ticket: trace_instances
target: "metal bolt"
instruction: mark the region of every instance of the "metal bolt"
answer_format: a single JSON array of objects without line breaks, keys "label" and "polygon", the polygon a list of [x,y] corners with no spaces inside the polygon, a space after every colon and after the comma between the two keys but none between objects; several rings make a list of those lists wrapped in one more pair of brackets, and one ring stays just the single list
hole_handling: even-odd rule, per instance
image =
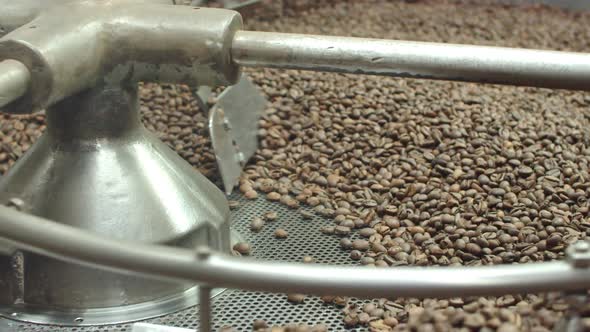
[{"label": "metal bolt", "polygon": [[196,257],[201,260],[203,260],[207,259],[211,255],[211,251],[209,247],[205,246],[201,246],[196,249]]},{"label": "metal bolt", "polygon": [[245,166],[246,160],[244,153],[240,151],[237,152],[237,157],[238,161],[243,168],[244,164]]},{"label": "metal bolt", "polygon": [[224,118],[223,123],[223,127],[225,131],[230,131],[231,129],[231,125],[229,121],[228,122],[227,118]]},{"label": "metal bolt", "polygon": [[6,206],[11,207],[19,211],[21,211],[23,208],[25,203],[24,202],[22,199],[15,197],[14,197],[10,199],[9,200],[6,205]]}]

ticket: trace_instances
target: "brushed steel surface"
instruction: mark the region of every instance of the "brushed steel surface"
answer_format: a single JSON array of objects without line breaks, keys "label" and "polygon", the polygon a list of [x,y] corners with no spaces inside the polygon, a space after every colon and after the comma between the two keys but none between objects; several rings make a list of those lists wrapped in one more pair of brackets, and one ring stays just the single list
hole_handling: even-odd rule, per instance
[{"label": "brushed steel surface", "polygon": [[[194,306],[200,303],[199,298],[200,295],[198,287],[193,287],[183,292],[154,300],[137,304],[120,306],[108,308],[87,309],[81,310],[50,310],[18,305],[10,307],[4,306],[0,307],[0,315],[6,317],[26,323],[42,325],[63,326],[69,326],[73,328],[78,328],[86,326],[99,326],[107,324],[111,325],[119,324],[148,319],[176,312],[183,309]],[[215,297],[222,293],[225,289],[214,289],[209,295]]]},{"label": "brushed steel surface", "polygon": [[209,131],[218,166],[221,174],[226,194],[230,194],[238,182],[242,170],[246,163],[255,152],[258,146],[258,125],[259,119],[267,103],[266,99],[251,81],[244,74],[238,84],[227,88],[218,96],[216,102],[209,111]]},{"label": "brushed steel surface", "polygon": [[[66,99],[47,110],[47,131],[0,181],[0,201],[5,202],[16,197],[24,202],[23,209],[29,213],[115,239],[137,242],[178,246],[189,248],[206,245],[224,252],[230,251],[229,208],[222,192],[140,124],[137,103],[137,92],[135,88],[122,89],[110,86],[102,86]],[[155,281],[127,274],[80,266],[25,252],[24,257],[24,274],[19,276],[24,284],[24,293],[11,301],[22,299],[27,306],[36,306],[40,310],[76,310],[137,304],[184,292],[193,284],[170,281]],[[10,263],[0,260],[0,275],[19,274]],[[12,302],[4,298],[3,303]]]},{"label": "brushed steel surface", "polygon": [[516,85],[590,91],[590,53],[580,53],[483,46],[362,38],[250,31],[238,31],[235,35],[231,50],[233,61],[244,66],[284,68],[307,70],[433,79]]},{"label": "brushed steel surface", "polygon": [[15,60],[7,60],[1,61],[0,59],[0,108],[14,101],[24,95],[28,88],[30,77],[30,73],[27,67]]}]

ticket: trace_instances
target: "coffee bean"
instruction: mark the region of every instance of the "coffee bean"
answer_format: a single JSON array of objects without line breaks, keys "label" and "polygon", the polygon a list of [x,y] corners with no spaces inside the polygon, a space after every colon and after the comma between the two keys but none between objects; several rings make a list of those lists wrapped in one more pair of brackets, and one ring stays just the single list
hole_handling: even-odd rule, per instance
[{"label": "coffee bean", "polygon": [[284,239],[288,237],[288,232],[285,230],[281,228],[279,228],[275,230],[274,234],[275,238],[282,239]]},{"label": "coffee bean", "polygon": [[503,196],[507,193],[506,192],[503,188],[495,188],[490,191],[491,196],[492,195],[497,196]]},{"label": "coffee bean", "polygon": [[384,319],[383,322],[386,326],[393,327],[397,326],[399,324],[398,320],[394,317],[388,317]]},{"label": "coffee bean", "polygon": [[246,198],[252,200],[257,198],[258,196],[257,192],[253,190],[248,190],[244,195]]},{"label": "coffee bean", "polygon": [[359,260],[361,259],[363,255],[362,254],[359,250],[352,250],[350,253],[350,255],[351,259],[355,260]]},{"label": "coffee bean", "polygon": [[340,177],[338,175],[334,174],[329,174],[327,178],[327,184],[332,187],[335,187],[338,183],[340,181]]},{"label": "coffee bean", "polygon": [[268,327],[268,325],[265,320],[257,319],[253,321],[253,330],[255,330],[264,329]]},{"label": "coffee bean", "polygon": [[477,314],[473,314],[467,315],[464,321],[464,325],[469,328],[473,328],[474,329],[482,327],[486,322],[486,320],[482,314],[476,313]]},{"label": "coffee bean", "polygon": [[306,296],[302,294],[294,293],[292,294],[288,294],[287,299],[288,301],[292,303],[299,304],[304,303]]},{"label": "coffee bean", "polygon": [[370,265],[375,263],[375,259],[371,257],[365,256],[361,258],[360,263],[363,265]]},{"label": "coffee bean", "polygon": [[345,249],[349,249],[352,248],[352,241],[350,239],[346,238],[342,238],[340,241],[340,244],[341,248]]},{"label": "coffee bean", "polygon": [[251,246],[247,243],[243,242],[239,242],[233,246],[233,250],[243,255],[249,255],[251,250]]},{"label": "coffee bean", "polygon": [[315,262],[315,259],[311,256],[304,256],[302,261],[304,262],[302,263],[308,263],[306,264],[313,263]]},{"label": "coffee bean", "polygon": [[313,219],[313,213],[305,210],[301,210],[300,213],[303,219]]},{"label": "coffee bean", "polygon": [[532,168],[527,166],[523,166],[518,169],[518,174],[523,177],[527,177],[533,174],[534,172]]},{"label": "coffee bean", "polygon": [[521,330],[515,325],[510,323],[509,323],[504,323],[498,327],[497,332],[517,332]]},{"label": "coffee bean", "polygon": [[480,246],[474,243],[467,243],[465,247],[466,251],[476,256],[478,256],[481,254],[482,250]]},{"label": "coffee bean", "polygon": [[322,233],[327,234],[334,234],[335,232],[335,227],[333,226],[323,226],[320,230]]},{"label": "coffee bean", "polygon": [[368,324],[371,318],[369,314],[364,312],[358,314],[358,323],[362,325],[364,325]]},{"label": "coffee bean", "polygon": [[357,325],[359,322],[358,316],[355,314],[349,314],[344,317],[343,321],[346,327],[353,327]]},{"label": "coffee bean", "polygon": [[335,296],[323,295],[325,296],[321,296],[320,299],[325,303],[330,303],[334,302]]},{"label": "coffee bean", "polygon": [[273,211],[268,211],[270,212],[266,212],[263,216],[265,221],[273,221],[277,220],[278,216],[277,212]]},{"label": "coffee bean", "polygon": [[329,330],[327,325],[325,324],[316,324],[318,325],[314,325],[310,330],[310,332],[328,332]]},{"label": "coffee bean", "polygon": [[250,230],[253,232],[258,232],[262,229],[265,224],[264,220],[262,218],[256,217],[251,221],[250,226]]},{"label": "coffee bean", "polygon": [[352,241],[352,248],[356,250],[363,251],[365,251],[369,249],[369,242],[365,240],[359,239],[357,239]]},{"label": "coffee bean", "polygon": [[339,225],[334,228],[334,233],[338,235],[344,236],[350,234],[351,232],[351,228],[349,227]]},{"label": "coffee bean", "polygon": [[276,192],[271,192],[267,194],[266,198],[271,201],[279,201],[281,198],[281,194],[280,194]]},{"label": "coffee bean", "polygon": [[372,228],[364,228],[359,231],[359,235],[363,237],[367,238],[376,233],[376,230]]},{"label": "coffee bean", "polygon": [[491,182],[488,176],[484,174],[482,174],[478,177],[478,181],[480,185],[489,185]]}]

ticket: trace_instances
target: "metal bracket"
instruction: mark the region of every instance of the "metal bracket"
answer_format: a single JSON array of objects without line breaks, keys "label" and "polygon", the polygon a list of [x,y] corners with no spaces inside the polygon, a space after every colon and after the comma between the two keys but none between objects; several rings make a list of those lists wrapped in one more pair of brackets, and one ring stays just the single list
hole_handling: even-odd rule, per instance
[{"label": "metal bracket", "polygon": [[214,151],[222,179],[226,194],[230,194],[237,183],[242,170],[248,160],[256,151],[258,144],[257,132],[259,118],[267,103],[265,98],[244,74],[237,84],[226,89],[219,95],[214,105],[209,110],[207,102],[211,95],[211,89],[207,87],[202,87],[195,93],[199,104],[203,109],[209,111],[209,130]]}]

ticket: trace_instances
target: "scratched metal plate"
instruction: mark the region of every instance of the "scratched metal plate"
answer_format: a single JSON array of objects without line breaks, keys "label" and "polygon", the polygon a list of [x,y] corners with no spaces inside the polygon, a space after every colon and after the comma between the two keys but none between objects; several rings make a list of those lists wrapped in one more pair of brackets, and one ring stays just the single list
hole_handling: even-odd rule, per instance
[{"label": "scratched metal plate", "polygon": [[[258,123],[260,116],[266,105],[267,101],[257,88],[246,76],[244,74],[237,84],[226,89],[218,96],[216,102],[209,111],[209,132],[226,193],[231,194],[232,190],[237,183],[244,165],[256,151],[258,144]],[[201,89],[197,94],[202,108],[206,103],[202,100],[208,94]]]}]

